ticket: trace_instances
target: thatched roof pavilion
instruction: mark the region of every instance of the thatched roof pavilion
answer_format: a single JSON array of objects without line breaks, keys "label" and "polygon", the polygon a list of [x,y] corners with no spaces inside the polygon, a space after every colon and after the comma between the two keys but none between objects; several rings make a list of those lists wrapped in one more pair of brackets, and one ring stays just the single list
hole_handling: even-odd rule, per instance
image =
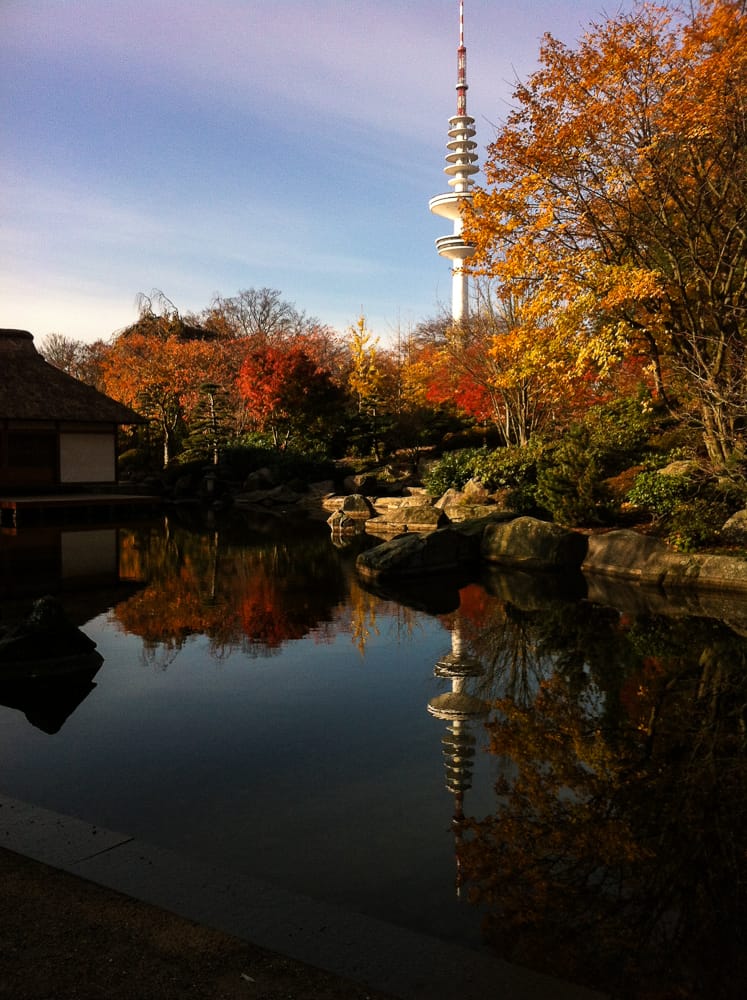
[{"label": "thatched roof pavilion", "polygon": [[144,419],[132,410],[107,396],[91,386],[76,379],[45,361],[34,346],[32,334],[24,330],[0,329],[0,420],[54,420],[114,423],[118,425],[144,423]]},{"label": "thatched roof pavilion", "polygon": [[118,426],[146,423],[136,412],[47,363],[35,348],[32,335],[24,330],[0,329],[0,487],[40,488],[68,484],[116,483],[116,439]]}]

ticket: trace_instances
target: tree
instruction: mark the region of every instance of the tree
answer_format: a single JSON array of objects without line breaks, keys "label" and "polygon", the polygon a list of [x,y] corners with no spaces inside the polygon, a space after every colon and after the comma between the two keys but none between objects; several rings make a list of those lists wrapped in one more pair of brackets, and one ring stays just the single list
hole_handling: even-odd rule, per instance
[{"label": "tree", "polygon": [[381,353],[378,348],[378,340],[366,326],[365,316],[361,315],[356,324],[348,329],[348,346],[350,354],[351,364],[347,382],[348,390],[355,401],[358,423],[360,427],[359,436],[370,441],[376,460],[380,460],[382,403],[382,395],[384,384],[384,374],[381,363]]},{"label": "tree", "polygon": [[38,351],[46,361],[61,370],[75,377],[80,351],[82,344],[73,338],[57,333],[49,333],[43,340]]},{"label": "tree", "polygon": [[697,423],[712,464],[722,469],[742,447],[747,415],[747,387],[742,376],[747,353],[747,226],[747,24],[743,0],[700,0],[689,15],[676,17],[665,8],[639,2],[632,11],[591,28],[575,51],[546,35],[540,53],[540,69],[515,91],[517,104],[491,146],[485,168],[490,188],[475,193],[472,209],[467,211],[465,237],[477,245],[471,267],[493,276],[521,302],[520,322],[540,338],[559,336],[572,347],[579,366],[593,361],[605,375],[624,358],[645,356],[657,392]]},{"label": "tree", "polygon": [[230,410],[230,400],[227,392],[219,384],[208,382],[200,387],[199,395],[192,412],[188,435],[185,442],[185,453],[187,457],[206,458],[215,466],[219,465],[220,456],[231,436],[232,420]]},{"label": "tree", "polygon": [[226,298],[217,295],[203,318],[207,327],[236,337],[247,338],[255,342],[258,347],[265,344],[274,343],[300,335],[319,325],[317,320],[307,317],[305,313],[296,309],[295,305],[283,299],[279,290],[264,287],[259,289],[251,288],[239,291],[236,296]]},{"label": "tree", "polygon": [[45,337],[40,346],[40,353],[46,361],[77,379],[102,390],[103,386],[102,366],[110,346],[101,340],[86,343],[58,333],[51,333]]},{"label": "tree", "polygon": [[461,413],[482,424],[493,424],[506,445],[526,445],[532,436],[550,426],[564,426],[583,401],[588,403],[590,396],[589,366],[576,365],[573,350],[560,330],[547,329],[525,315],[523,298],[508,286],[483,276],[473,281],[476,307],[470,318],[459,323],[447,322],[439,326],[432,322],[422,329],[420,367],[430,401],[444,404],[452,401]]},{"label": "tree", "polygon": [[274,346],[267,346],[249,353],[242,364],[237,383],[240,394],[247,406],[248,412],[258,429],[271,434],[275,447],[282,451],[287,447],[292,438],[302,436],[308,440],[319,439],[329,435],[338,417],[342,402],[342,391],[335,385],[328,371],[321,369],[300,344],[289,348]]},{"label": "tree", "polygon": [[223,371],[220,354],[212,341],[184,340],[170,334],[164,339],[159,332],[144,333],[130,330],[120,335],[113,344],[104,365],[104,382],[107,393],[151,418],[159,429],[164,466],[176,455],[181,438],[201,397],[201,387],[209,383],[220,384]]}]

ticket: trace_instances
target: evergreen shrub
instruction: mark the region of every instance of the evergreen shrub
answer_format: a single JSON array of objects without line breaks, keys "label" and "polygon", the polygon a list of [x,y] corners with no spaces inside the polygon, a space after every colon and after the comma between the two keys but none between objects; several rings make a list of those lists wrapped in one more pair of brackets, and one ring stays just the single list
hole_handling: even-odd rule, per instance
[{"label": "evergreen shrub", "polygon": [[611,492],[604,482],[606,470],[603,458],[593,444],[589,428],[582,425],[573,425],[563,438],[545,451],[537,472],[537,500],[557,523],[572,526],[606,524],[613,520],[617,512]]},{"label": "evergreen shrub", "polygon": [[482,449],[463,449],[445,453],[441,458],[426,474],[424,478],[424,484],[429,494],[433,496],[440,497],[450,488],[461,490],[474,475],[475,466]]},{"label": "evergreen shrub", "polygon": [[253,436],[244,444],[232,446],[226,449],[220,466],[232,480],[242,481],[251,473],[263,468],[270,469],[277,482],[287,482],[292,479],[311,482],[334,478],[336,474],[334,462],[323,453],[313,450],[287,449],[281,452],[268,443],[264,443],[259,435]]}]

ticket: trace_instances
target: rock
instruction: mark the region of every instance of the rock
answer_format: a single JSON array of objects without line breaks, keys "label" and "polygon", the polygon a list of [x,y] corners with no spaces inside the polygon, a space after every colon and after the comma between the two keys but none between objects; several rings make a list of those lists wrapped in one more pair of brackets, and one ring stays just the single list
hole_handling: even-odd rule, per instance
[{"label": "rock", "polygon": [[370,494],[376,491],[377,485],[377,481],[376,477],[369,474],[358,474],[345,477],[343,481],[343,489],[350,494]]},{"label": "rock", "polygon": [[634,579],[640,582],[661,585],[669,572],[680,565],[685,557],[669,548],[663,541],[625,529],[589,536],[586,557],[582,566],[583,571],[612,575],[622,578]]},{"label": "rock", "polygon": [[718,590],[747,590],[747,560],[729,556],[679,553],[671,549],[662,541],[627,530],[619,530],[590,536],[587,555],[582,567],[584,571],[600,573],[657,585],[667,590],[678,588],[702,588]]},{"label": "rock", "polygon": [[357,534],[361,529],[361,519],[351,517],[341,510],[337,510],[327,519],[327,523],[335,533],[342,534]]},{"label": "rock", "polygon": [[276,481],[270,469],[266,468],[261,468],[247,475],[243,484],[243,489],[249,492],[259,490],[265,490],[276,486]]},{"label": "rock", "polygon": [[454,504],[448,504],[443,510],[450,521],[455,522],[460,522],[478,519],[491,515],[496,508],[494,504],[473,504],[461,502]]},{"label": "rock", "polygon": [[488,500],[490,495],[488,490],[482,481],[472,478],[465,485],[462,492],[467,501],[474,504],[479,504],[484,503]]},{"label": "rock", "polygon": [[448,524],[449,520],[445,513],[428,504],[418,504],[397,508],[371,518],[366,524],[366,530],[375,533],[380,531],[395,532],[412,531],[416,532],[433,531]]},{"label": "rock", "polygon": [[46,596],[36,601],[27,619],[0,638],[0,674],[6,677],[9,670],[20,668],[31,673],[39,667],[94,656],[101,662],[95,642],[68,620],[60,604],[54,597]]},{"label": "rock", "polygon": [[452,571],[479,559],[479,535],[471,536],[448,527],[426,534],[406,533],[362,553],[357,557],[356,568],[359,574],[365,578],[372,579],[391,577],[410,577],[443,571]]},{"label": "rock", "polygon": [[452,487],[447,490],[437,501],[436,499],[434,506],[439,509],[444,509],[447,505],[459,503],[462,497],[462,492]]},{"label": "rock", "polygon": [[747,510],[740,510],[729,518],[721,530],[721,539],[726,545],[743,546],[747,546]]},{"label": "rock", "polygon": [[234,503],[238,506],[251,506],[255,505],[268,506],[285,506],[298,503],[300,495],[284,484],[270,489],[261,489],[237,494],[234,499]]},{"label": "rock", "polygon": [[485,527],[482,538],[481,555],[487,562],[518,567],[525,569],[552,571],[580,568],[586,554],[587,542],[585,535],[530,517],[519,517],[509,521],[492,521]]},{"label": "rock", "polygon": [[386,496],[373,498],[374,509],[380,513],[384,513],[390,510],[407,507],[424,506],[434,506],[432,498],[424,492],[419,494],[400,496]]},{"label": "rock", "polygon": [[363,495],[356,493],[345,497],[339,509],[350,518],[366,520],[374,515],[374,509],[370,501]]},{"label": "rock", "polygon": [[326,497],[334,493],[334,483],[332,479],[309,483],[308,486],[308,493],[311,497],[318,498]]},{"label": "rock", "polygon": [[706,589],[747,591],[747,560],[730,556],[701,554],[693,556],[683,556],[682,565],[675,570],[670,570],[665,580],[665,587],[693,587]]},{"label": "rock", "polygon": [[657,470],[659,475],[670,476],[689,476],[698,473],[699,469],[698,464],[691,460],[678,460],[672,462],[665,466]]},{"label": "rock", "polygon": [[456,522],[479,518],[489,515],[495,508],[495,504],[487,490],[479,480],[471,479],[461,491],[454,488],[448,489],[435,503],[436,507],[443,510],[451,522]]}]

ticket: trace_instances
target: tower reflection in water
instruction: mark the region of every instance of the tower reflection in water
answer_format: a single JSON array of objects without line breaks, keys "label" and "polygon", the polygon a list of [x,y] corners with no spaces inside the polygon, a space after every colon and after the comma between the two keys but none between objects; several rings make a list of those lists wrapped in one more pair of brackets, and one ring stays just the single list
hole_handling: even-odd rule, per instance
[{"label": "tower reflection in water", "polygon": [[487,702],[466,690],[470,680],[481,676],[485,672],[481,662],[468,651],[462,632],[462,623],[457,613],[451,633],[451,650],[437,661],[434,670],[435,676],[451,680],[451,691],[431,698],[428,703],[428,712],[435,717],[449,723],[442,740],[447,790],[454,795],[454,813],[452,821],[456,853],[456,893],[460,897],[463,882],[460,866],[460,847],[463,835],[465,794],[472,786],[472,777],[476,743],[473,723],[488,716],[489,706]]}]

